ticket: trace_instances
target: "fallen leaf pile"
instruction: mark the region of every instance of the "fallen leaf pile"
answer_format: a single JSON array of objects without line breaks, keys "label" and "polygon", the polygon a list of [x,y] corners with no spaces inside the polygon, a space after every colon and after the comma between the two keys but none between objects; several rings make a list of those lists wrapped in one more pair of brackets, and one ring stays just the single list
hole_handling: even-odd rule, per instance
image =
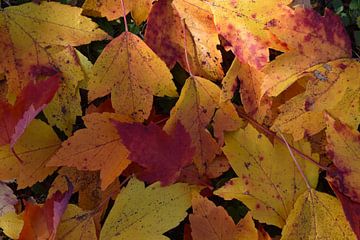
[{"label": "fallen leaf pile", "polygon": [[[149,240],[182,239],[192,240],[339,239],[360,239],[360,135],[358,129],[360,121],[360,62],[352,56],[351,41],[339,17],[327,8],[322,15],[305,4],[296,5],[289,0],[86,0],[82,5],[72,1],[36,1],[0,8],[0,227],[3,234],[13,239],[32,240],[54,239]],[[101,46],[95,56],[90,50],[95,46]],[[118,26],[117,31],[110,31],[108,26]]]}]

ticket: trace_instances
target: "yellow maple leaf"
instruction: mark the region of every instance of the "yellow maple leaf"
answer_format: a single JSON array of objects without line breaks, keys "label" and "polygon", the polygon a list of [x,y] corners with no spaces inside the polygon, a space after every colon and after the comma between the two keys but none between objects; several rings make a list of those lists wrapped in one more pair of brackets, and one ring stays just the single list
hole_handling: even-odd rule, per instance
[{"label": "yellow maple leaf", "polygon": [[302,239],[307,240],[320,239],[318,240],[332,239],[336,240],[340,239],[355,240],[356,236],[352,231],[349,224],[346,219],[341,207],[340,202],[334,197],[324,193],[313,190],[309,191],[306,191],[297,199],[293,209],[290,213],[286,221],[286,224],[282,231],[282,240],[295,240]]},{"label": "yellow maple leaf", "polygon": [[97,27],[97,25],[88,18],[81,16],[81,8],[73,7],[55,2],[41,2],[41,4],[27,3],[17,6],[12,6],[7,8],[0,12],[0,47],[2,54],[0,57],[0,64],[4,69],[8,84],[8,98],[12,100],[28,82],[32,67],[40,65],[50,66],[54,63],[48,55],[47,47],[52,45],[69,46],[67,45],[76,46],[86,44],[92,41],[110,38],[107,34]]},{"label": "yellow maple leaf", "polygon": [[274,14],[282,4],[286,5],[290,3],[290,0],[278,0],[258,1],[250,0],[242,1],[238,0],[226,1],[222,1],[210,0],[209,2],[214,15],[215,24],[220,35],[224,37],[230,44],[231,49],[235,55],[242,63],[246,63],[260,70],[269,60],[269,48],[281,50],[286,50],[286,44],[284,45],[267,30],[265,28],[266,23],[274,17]]},{"label": "yellow maple leaf", "polygon": [[3,229],[4,234],[9,237],[13,239],[18,239],[21,231],[23,227],[24,223],[23,218],[22,216],[17,214],[14,212],[8,212],[7,214],[0,216],[0,228]]},{"label": "yellow maple leaf", "polygon": [[122,190],[116,199],[114,204],[105,222],[100,234],[100,240],[108,239],[127,240],[127,239],[148,240],[161,240],[169,239],[162,234],[178,225],[187,215],[186,211],[191,205],[191,188],[187,185],[182,183],[178,183],[165,187],[161,187],[159,182],[153,184],[145,188],[145,184],[133,177],[129,182],[126,188]]},{"label": "yellow maple leaf", "polygon": [[106,17],[110,21],[114,20],[130,12],[137,25],[139,25],[146,20],[148,16],[154,0],[123,0],[125,8],[124,12],[121,1],[113,0],[86,0],[83,5],[84,13],[86,15],[98,17]]},{"label": "yellow maple leaf", "polygon": [[51,127],[42,121],[34,119],[26,129],[24,133],[16,143],[14,148],[17,155],[24,162],[20,163],[19,161],[10,150],[8,145],[0,146],[0,159],[2,163],[0,167],[0,179],[5,180],[17,178],[18,188],[21,189],[32,185],[39,181],[41,181],[57,169],[53,167],[46,167],[47,162],[60,146],[61,142]]},{"label": "yellow maple leaf", "polygon": [[[230,180],[226,185],[215,191],[215,194],[227,199],[237,199],[245,203],[252,211],[254,218],[266,223],[281,227],[283,226],[298,196],[306,190],[306,185],[294,163],[286,147],[276,140],[273,145],[265,136],[261,134],[249,124],[245,129],[239,129],[238,131],[225,134],[225,144],[223,150],[238,177]],[[311,185],[315,187],[317,183],[318,175],[318,168],[313,164],[300,158],[299,159],[300,164]],[[299,143],[294,145],[304,153],[310,155],[311,151],[310,144],[306,143]]]},{"label": "yellow maple leaf", "polygon": [[137,36],[129,32],[124,32],[108,44],[99,57],[93,67],[93,73],[89,81],[89,99],[90,101],[111,93],[112,104],[117,113],[131,117],[136,121],[142,121],[149,116],[153,100],[153,95],[158,96],[177,96],[175,84],[172,81],[172,76],[169,70],[161,59]]},{"label": "yellow maple leaf", "polygon": [[82,209],[75,205],[69,204],[61,218],[61,220],[57,229],[56,235],[56,239],[77,240],[85,239],[88,240],[97,240],[96,230],[94,221],[92,217],[91,213],[83,211]]},{"label": "yellow maple leaf", "polygon": [[359,101],[358,93],[360,88],[360,82],[357,76],[360,69],[360,63],[352,59],[341,59],[322,64],[320,64],[308,69],[302,75],[294,78],[306,77],[308,80],[305,91],[292,98],[279,107],[280,113],[273,123],[272,130],[277,131],[278,128],[281,132],[291,133],[295,141],[304,137],[313,135],[325,128],[325,124],[322,113],[326,110],[339,109],[339,103],[344,104],[340,107],[343,109],[352,109],[349,111],[343,111],[341,118],[345,123],[349,122],[354,124],[354,119],[358,115],[360,110],[353,101]]},{"label": "yellow maple leaf", "polygon": [[101,186],[103,190],[113,182],[130,163],[127,157],[129,153],[125,146],[120,142],[120,138],[115,128],[109,120],[110,118],[122,121],[129,121],[128,118],[112,113],[105,113],[101,114],[97,113],[93,113],[83,117],[83,119],[87,128],[76,131],[74,135],[62,143],[61,147],[49,161],[47,166],[64,166],[73,167],[83,171],[91,171],[100,170]]},{"label": "yellow maple leaf", "polygon": [[205,3],[200,0],[174,0],[172,3],[173,5],[179,13],[180,17],[185,21],[186,25],[190,32],[193,38],[194,43],[196,48],[197,57],[202,69],[206,72],[210,79],[218,80],[222,78],[223,74],[222,66],[221,65],[222,61],[222,57],[221,52],[217,49],[217,45],[220,45],[220,43],[214,22],[213,15],[209,6]]},{"label": "yellow maple leaf", "polygon": [[68,136],[70,136],[73,129],[73,125],[76,121],[76,117],[82,115],[80,93],[78,88],[79,82],[85,79],[85,75],[80,64],[78,53],[74,48],[69,46],[67,47],[56,47],[48,50],[52,56],[53,62],[62,73],[63,80],[57,92],[52,100],[44,110],[44,113],[51,125],[56,126]]}]

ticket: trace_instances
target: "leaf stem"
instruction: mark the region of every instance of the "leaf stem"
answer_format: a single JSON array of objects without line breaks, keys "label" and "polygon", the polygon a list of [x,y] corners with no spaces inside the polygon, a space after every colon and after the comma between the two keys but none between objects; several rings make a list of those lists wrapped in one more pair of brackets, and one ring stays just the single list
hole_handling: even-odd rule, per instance
[{"label": "leaf stem", "polygon": [[309,182],[298,161],[294,155],[292,150],[290,146],[283,135],[278,128],[278,132],[282,139],[285,143],[286,147],[287,147],[292,158],[297,168],[304,180],[306,184],[308,190],[311,192],[312,187],[311,187]]},{"label": "leaf stem", "polygon": [[269,136],[273,136],[275,139],[279,141],[283,144],[289,146],[291,150],[301,157],[311,162],[321,169],[327,171],[329,168],[320,164],[309,156],[301,152],[301,151],[290,145],[282,138],[277,135],[276,134],[260,124],[255,120],[249,116],[244,112],[242,110],[236,109],[239,111],[237,111],[240,116],[259,128],[263,131]]},{"label": "leaf stem", "polygon": [[123,16],[125,28],[125,32],[128,32],[128,28],[127,24],[126,13],[124,0],[121,0],[122,7],[123,11]]},{"label": "leaf stem", "polygon": [[185,58],[187,67],[188,69],[188,71],[191,77],[195,77],[194,76],[191,71],[190,65],[187,52],[187,47],[186,32],[186,28],[185,19],[182,19],[182,28],[183,30],[184,44]]}]

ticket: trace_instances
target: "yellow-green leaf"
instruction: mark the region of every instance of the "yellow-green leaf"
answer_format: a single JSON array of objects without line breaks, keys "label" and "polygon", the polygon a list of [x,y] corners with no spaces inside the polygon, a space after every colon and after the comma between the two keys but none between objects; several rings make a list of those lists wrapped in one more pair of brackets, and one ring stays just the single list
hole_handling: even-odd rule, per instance
[{"label": "yellow-green leaf", "polygon": [[13,239],[18,239],[21,231],[23,227],[24,223],[24,222],[21,215],[18,215],[14,212],[8,212],[8,213],[2,216],[0,216],[0,227],[3,231],[5,235]]},{"label": "yellow-green leaf", "polygon": [[178,225],[187,215],[186,211],[191,205],[191,189],[188,185],[181,183],[177,183],[167,187],[161,187],[158,182],[151,185],[146,188],[144,183],[134,178],[129,181],[126,188],[122,190],[116,199],[115,203],[106,220],[100,234],[100,240],[110,239],[123,240],[133,239],[142,240],[150,240],[169,239],[162,234]]},{"label": "yellow-green leaf", "polygon": [[[214,193],[228,200],[235,198],[245,203],[252,211],[254,218],[262,222],[282,227],[284,224],[298,196],[306,190],[306,185],[294,163],[286,147],[279,142],[275,140],[274,145],[263,135],[250,125],[243,129],[239,129],[238,131],[225,134],[225,144],[223,150],[238,177],[230,180],[227,184]],[[318,167],[299,157],[298,158],[301,166],[311,185],[315,187],[317,183],[318,175]],[[310,144],[302,142],[295,145],[302,153],[310,155],[311,151]]]},{"label": "yellow-green leaf", "polygon": [[299,240],[297,239],[311,240],[315,239],[322,240],[336,240],[340,239],[347,240],[355,240],[356,238],[349,225],[342,210],[340,202],[336,198],[324,193],[311,190],[303,193],[297,200],[294,207],[289,216],[283,229],[281,239],[286,240]]}]

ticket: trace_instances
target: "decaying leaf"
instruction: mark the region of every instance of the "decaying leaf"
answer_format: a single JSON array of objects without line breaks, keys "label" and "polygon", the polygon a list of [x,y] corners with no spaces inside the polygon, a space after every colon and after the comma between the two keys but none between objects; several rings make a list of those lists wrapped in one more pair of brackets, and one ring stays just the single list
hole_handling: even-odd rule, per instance
[{"label": "decaying leaf", "polygon": [[293,240],[304,239],[308,240],[317,239],[356,239],[356,237],[352,231],[345,217],[340,204],[337,199],[327,194],[312,190],[310,191],[305,191],[297,200],[293,209],[290,213],[282,232],[282,239],[287,240]]},{"label": "decaying leaf", "polygon": [[81,16],[81,8],[73,7],[55,2],[41,2],[41,4],[36,4],[31,2],[15,6],[8,7],[0,12],[0,51],[1,49],[0,64],[4,69],[8,85],[8,98],[12,99],[28,84],[31,79],[28,74],[33,74],[32,68],[40,65],[50,67],[54,65],[47,50],[48,46],[56,45],[65,46],[76,46],[89,43],[92,41],[101,40],[109,38],[108,34],[97,28],[97,25],[88,18]]},{"label": "decaying leaf", "polygon": [[89,240],[98,240],[96,233],[95,224],[89,212],[85,212],[80,208],[72,204],[68,204],[66,210],[62,216],[61,220],[57,229],[56,235],[56,239],[76,240],[80,240],[84,239]]},{"label": "decaying leaf", "polygon": [[68,187],[68,191],[62,193],[58,191],[41,206],[36,204],[30,203],[26,203],[25,212],[24,210],[23,215],[24,225],[19,236],[19,240],[35,240],[42,239],[55,240],[56,235],[58,226],[60,222],[62,216],[66,209],[71,196],[73,191],[73,187],[69,181]]},{"label": "decaying leaf", "polygon": [[160,187],[160,183],[155,183],[145,188],[145,184],[134,178],[129,181],[126,188],[121,191],[117,198],[111,211],[105,222],[100,234],[100,239],[114,239],[123,240],[127,239],[150,240],[169,239],[162,234],[178,225],[186,216],[186,211],[191,205],[191,189],[188,185],[181,183],[177,183],[167,187]]},{"label": "decaying leaf", "polygon": [[15,145],[14,150],[17,155],[21,160],[21,163],[7,145],[0,147],[0,160],[2,164],[0,166],[0,179],[2,180],[17,179],[18,188],[21,189],[32,185],[39,181],[41,181],[57,169],[53,167],[48,167],[45,165],[60,146],[61,142],[51,127],[42,121],[36,119],[33,120]]},{"label": "decaying leaf", "polygon": [[177,96],[176,88],[172,80],[172,76],[165,64],[140,38],[129,32],[124,32],[108,44],[99,57],[93,67],[93,74],[89,81],[89,100],[91,101],[99,97],[105,96],[111,92],[112,104],[117,113],[131,117],[136,121],[142,121],[148,117],[152,106],[153,96]]},{"label": "decaying leaf", "polygon": [[[276,140],[273,145],[264,135],[259,133],[250,124],[244,129],[239,129],[238,131],[225,134],[225,144],[223,150],[238,177],[230,180],[227,184],[214,193],[228,200],[235,198],[245,203],[252,211],[253,217],[261,222],[281,227],[283,226],[296,200],[306,189],[306,185],[291,157],[286,147]],[[304,172],[312,186],[316,187],[318,176],[318,167],[299,157],[298,159]],[[311,151],[310,144],[302,142],[294,145],[304,153],[310,155]]]},{"label": "decaying leaf", "polygon": [[239,239],[248,240],[252,240],[257,239],[258,233],[250,214],[248,214],[236,225],[230,216],[229,216],[224,208],[220,206],[217,206],[209,200],[198,195],[193,197],[192,201],[193,213],[189,217],[191,225],[191,233],[193,240],[235,240]]},{"label": "decaying leaf", "polygon": [[169,132],[176,127],[177,122],[180,121],[192,138],[192,144],[195,148],[194,162],[200,173],[200,174],[204,174],[207,164],[211,162],[219,151],[219,147],[214,139],[206,128],[210,122],[217,107],[218,107],[220,95],[220,89],[213,83],[206,79],[198,77],[189,77],[186,81],[181,93],[180,97],[175,106],[171,111],[169,119],[164,127],[165,131]]},{"label": "decaying leaf", "polygon": [[143,180],[152,183],[158,181],[160,181],[163,186],[174,183],[178,178],[182,169],[191,164],[195,150],[191,145],[191,140],[190,136],[186,131],[181,123],[177,123],[176,127],[168,134],[155,124],[151,123],[147,126],[145,126],[139,123],[124,123],[113,121],[123,143],[130,152],[129,159],[134,162],[145,168],[145,170],[140,173],[139,177]]},{"label": "decaying leaf", "polygon": [[[338,108],[340,101],[343,105],[341,107],[347,109],[351,109],[351,111],[343,112],[341,118],[346,123],[348,118],[351,123],[354,123],[353,116],[360,115],[360,110],[356,104],[352,101],[358,94],[360,87],[360,82],[358,78],[358,73],[360,69],[360,63],[355,60],[349,59],[341,59],[326,63],[317,65],[307,70],[302,75],[308,79],[305,91],[289,100],[279,107],[280,115],[276,118],[272,128],[275,132],[278,129],[283,132],[292,134],[295,140],[301,139],[307,136],[311,136],[319,132],[326,127],[323,118],[323,111]],[[347,90],[354,95],[348,96]],[[350,101],[343,101],[344,98]],[[347,117],[346,113],[350,114]]]},{"label": "decaying leaf", "polygon": [[130,118],[111,113],[105,113],[101,114],[97,113],[93,113],[83,117],[83,119],[87,128],[76,131],[74,135],[64,142],[59,150],[51,159],[47,164],[49,166],[64,166],[73,167],[83,171],[93,171],[100,170],[101,186],[103,190],[113,182],[116,177],[120,175],[123,170],[128,166],[130,162],[128,159],[128,151],[123,144],[121,144],[119,136],[116,131],[116,128],[110,123],[109,118],[127,122]]},{"label": "decaying leaf", "polygon": [[289,4],[291,0],[270,0],[266,1],[254,0],[248,0],[244,1],[236,0],[221,0],[223,1],[210,0],[209,3],[213,12],[216,26],[218,33],[228,41],[229,45],[227,47],[231,49],[240,62],[251,65],[257,69],[261,69],[269,60],[269,48],[280,50],[286,50],[287,46],[285,43],[281,42],[265,28],[266,23],[274,17],[280,6]]},{"label": "decaying leaf", "polygon": [[349,37],[339,17],[326,8],[324,16],[319,15],[315,10],[299,7],[291,8],[283,5],[277,8],[272,15],[274,18],[267,23],[267,28],[281,40],[287,44],[290,50],[279,56],[265,67],[262,71],[265,75],[262,86],[261,95],[267,94],[271,96],[276,96],[293,83],[296,79],[296,75],[316,65],[341,58],[351,57],[351,45]]},{"label": "decaying leaf", "polygon": [[36,116],[51,100],[59,87],[60,75],[56,73],[54,76],[50,77],[46,80],[37,83],[31,82],[24,88],[19,96],[18,96],[14,105],[9,104],[3,100],[0,100],[0,117],[2,121],[0,123],[0,145],[10,144],[11,149],[19,138],[24,132],[26,128]]}]

